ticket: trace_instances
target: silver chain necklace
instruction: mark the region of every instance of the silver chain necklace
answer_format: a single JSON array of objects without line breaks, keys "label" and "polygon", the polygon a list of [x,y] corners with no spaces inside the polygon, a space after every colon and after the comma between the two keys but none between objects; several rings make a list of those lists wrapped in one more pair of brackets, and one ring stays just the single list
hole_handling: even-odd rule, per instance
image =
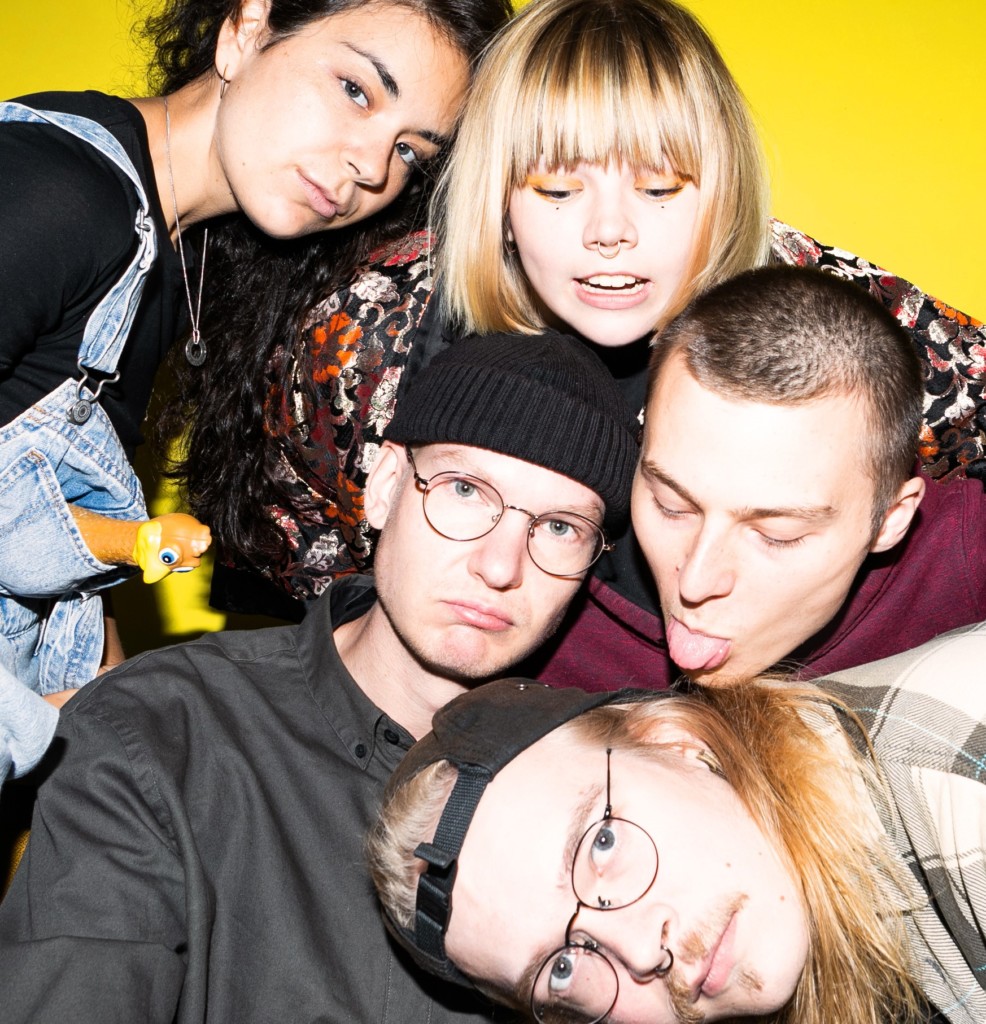
[{"label": "silver chain necklace", "polygon": [[191,324],[191,335],[185,346],[185,356],[189,364],[195,367],[201,367],[206,360],[207,348],[199,331],[208,235],[208,228],[204,229],[199,283],[197,299],[193,309],[193,304],[181,229],[172,167],[170,115],[167,96],[163,96],[166,130],[165,145],[170,187],[174,211],[178,249]]}]

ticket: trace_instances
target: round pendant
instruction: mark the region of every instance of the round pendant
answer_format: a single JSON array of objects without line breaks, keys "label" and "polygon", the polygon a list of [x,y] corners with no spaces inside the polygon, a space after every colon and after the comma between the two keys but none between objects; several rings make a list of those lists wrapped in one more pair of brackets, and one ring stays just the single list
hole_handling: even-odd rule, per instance
[{"label": "round pendant", "polygon": [[194,367],[199,367],[203,365],[206,359],[207,351],[205,344],[199,337],[192,337],[186,342],[185,349],[185,354],[187,362]]}]

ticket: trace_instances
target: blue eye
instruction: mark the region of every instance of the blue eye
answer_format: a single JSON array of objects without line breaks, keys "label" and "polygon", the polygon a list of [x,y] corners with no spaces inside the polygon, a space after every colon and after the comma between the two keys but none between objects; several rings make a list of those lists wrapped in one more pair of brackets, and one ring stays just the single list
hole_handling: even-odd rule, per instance
[{"label": "blue eye", "polygon": [[416,166],[420,162],[420,158],[417,152],[407,142],[398,142],[395,147],[399,157],[404,163],[410,167]]},{"label": "blue eye", "polygon": [[471,499],[476,496],[477,492],[476,486],[467,480],[457,479],[452,482],[453,491],[457,497],[464,499]]},{"label": "blue eye", "polygon": [[545,524],[549,534],[553,537],[558,538],[565,538],[570,536],[576,532],[572,524],[563,520],[550,520]]},{"label": "blue eye", "polygon": [[551,995],[566,991],[572,983],[576,968],[576,961],[574,956],[567,952],[558,955],[552,963],[548,980]]},{"label": "blue eye", "polygon": [[158,557],[161,563],[167,566],[175,565],[179,561],[181,556],[179,550],[172,548],[162,548],[159,553]]},{"label": "blue eye", "polygon": [[598,831],[593,839],[592,848],[592,852],[607,852],[612,850],[616,844],[616,838],[613,829],[607,826],[602,826]]}]

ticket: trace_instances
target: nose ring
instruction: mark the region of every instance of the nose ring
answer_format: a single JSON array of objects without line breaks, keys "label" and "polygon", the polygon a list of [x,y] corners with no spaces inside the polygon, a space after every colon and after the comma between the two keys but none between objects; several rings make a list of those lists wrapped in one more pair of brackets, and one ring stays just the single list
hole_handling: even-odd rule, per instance
[{"label": "nose ring", "polygon": [[622,241],[618,241],[615,245],[605,245],[600,242],[596,242],[596,247],[599,254],[606,259],[614,259],[620,254],[622,247]]},{"label": "nose ring", "polygon": [[663,978],[666,977],[674,966],[674,956],[672,951],[668,948],[662,945],[660,948],[668,957],[668,961],[666,965],[662,967],[654,969],[654,975],[659,978]]}]

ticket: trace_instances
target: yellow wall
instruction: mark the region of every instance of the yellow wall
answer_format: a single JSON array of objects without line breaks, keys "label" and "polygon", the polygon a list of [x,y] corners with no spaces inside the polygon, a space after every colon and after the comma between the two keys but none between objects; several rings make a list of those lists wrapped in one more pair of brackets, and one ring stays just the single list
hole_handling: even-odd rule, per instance
[{"label": "yellow wall", "polygon": [[[754,109],[772,168],[776,214],[828,243],[840,245],[885,266],[968,313],[986,318],[986,280],[980,248],[986,236],[986,64],[982,52],[986,34],[986,5],[979,0],[948,0],[938,5],[922,0],[769,0],[686,0],[716,39]],[[128,31],[134,12],[126,0],[37,0],[30,5],[7,0],[0,22],[0,97],[46,88],[98,88],[127,94],[140,92],[142,58]],[[173,634],[218,626],[220,617],[189,610],[203,603],[204,574],[194,573],[160,586],[173,597],[166,607],[165,632]],[[153,617],[139,585],[127,584],[118,603],[140,605],[140,617]]]},{"label": "yellow wall", "polygon": [[[986,318],[986,282],[979,248],[986,236],[986,81],[986,5],[977,0],[947,0],[940,4],[909,0],[685,0],[714,36],[750,101],[762,130],[773,173],[776,214],[827,242],[843,246],[884,265],[971,314]],[[7,0],[0,22],[0,97],[42,88],[99,88],[123,92],[139,90],[141,58],[129,35],[133,7],[125,0],[37,0],[30,5]]]},{"label": "yellow wall", "polygon": [[772,167],[775,214],[825,241],[864,255],[968,313],[986,320],[986,279],[983,250],[986,235],[986,58],[986,6],[978,0],[945,0],[935,5],[924,0],[771,0],[687,0],[718,43],[755,111]]}]

